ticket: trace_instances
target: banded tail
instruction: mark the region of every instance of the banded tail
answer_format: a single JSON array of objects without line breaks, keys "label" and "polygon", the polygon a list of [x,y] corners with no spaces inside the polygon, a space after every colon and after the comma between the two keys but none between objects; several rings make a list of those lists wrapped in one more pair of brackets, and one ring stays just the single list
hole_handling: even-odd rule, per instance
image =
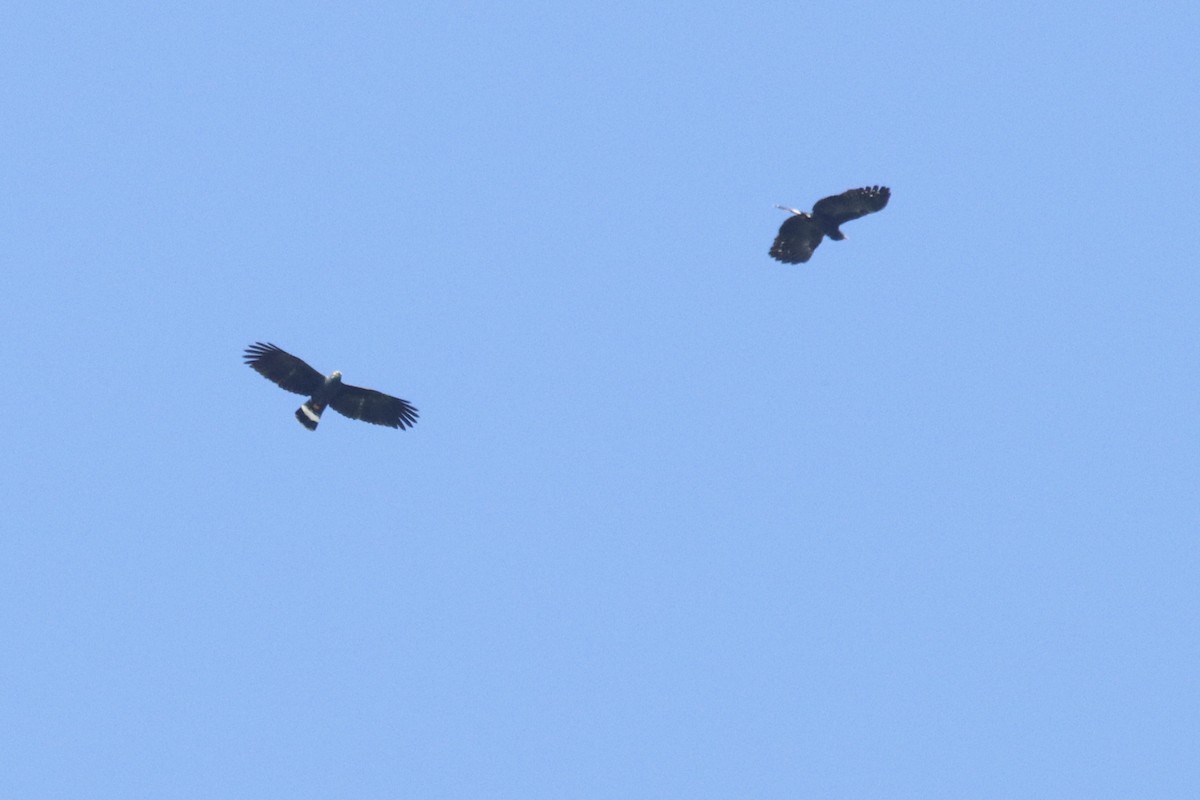
[{"label": "banded tail", "polygon": [[295,415],[299,422],[310,431],[314,431],[317,429],[320,417],[327,406],[326,402],[316,402],[309,400],[300,406],[295,413]]}]

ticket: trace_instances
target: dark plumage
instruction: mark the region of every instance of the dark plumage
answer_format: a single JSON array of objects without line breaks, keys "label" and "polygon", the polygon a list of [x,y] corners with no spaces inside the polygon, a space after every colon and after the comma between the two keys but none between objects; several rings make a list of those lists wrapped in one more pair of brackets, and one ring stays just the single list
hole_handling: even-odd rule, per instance
[{"label": "dark plumage", "polygon": [[846,238],[839,228],[841,224],[883,209],[890,199],[890,189],[884,185],[854,189],[821,199],[814,206],[811,214],[782,206],[777,207],[794,213],[782,225],[769,253],[774,258],[785,263],[802,263],[808,261],[824,236],[838,241]]},{"label": "dark plumage", "polygon": [[336,371],[326,378],[302,360],[271,344],[256,343],[246,349],[244,356],[247,365],[285,390],[310,397],[295,413],[300,423],[310,430],[316,430],[321,415],[327,405],[346,417],[388,427],[405,429],[414,425],[418,417],[417,409],[404,400],[377,391],[341,383],[341,372]]}]

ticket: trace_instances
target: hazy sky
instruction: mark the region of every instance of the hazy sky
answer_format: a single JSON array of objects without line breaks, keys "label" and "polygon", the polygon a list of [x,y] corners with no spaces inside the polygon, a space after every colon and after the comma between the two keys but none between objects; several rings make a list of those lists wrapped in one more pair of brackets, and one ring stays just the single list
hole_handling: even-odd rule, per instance
[{"label": "hazy sky", "polygon": [[[9,8],[0,31],[0,338],[6,375],[0,457],[6,501],[0,580],[0,794],[16,798],[1163,798],[1200,796],[1200,441],[1199,232],[1200,11],[1194,3],[1003,3],[517,3],[25,3]],[[272,341],[322,370],[411,400],[422,416],[409,432],[369,426],[329,413],[311,434],[292,417],[299,402],[241,364],[251,342]],[[766,252],[789,207],[869,183],[892,186],[892,202],[797,267],[774,263]]]}]

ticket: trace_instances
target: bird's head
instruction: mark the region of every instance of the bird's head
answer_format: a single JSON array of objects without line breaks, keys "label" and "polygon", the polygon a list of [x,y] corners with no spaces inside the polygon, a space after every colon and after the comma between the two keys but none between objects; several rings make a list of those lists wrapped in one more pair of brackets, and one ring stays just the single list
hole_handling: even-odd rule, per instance
[{"label": "bird's head", "polygon": [[339,371],[335,371],[330,375],[330,379],[335,382],[341,381],[342,373]]},{"label": "bird's head", "polygon": [[805,212],[792,208],[776,204],[775,207],[781,210],[787,211],[795,215],[806,216]]}]

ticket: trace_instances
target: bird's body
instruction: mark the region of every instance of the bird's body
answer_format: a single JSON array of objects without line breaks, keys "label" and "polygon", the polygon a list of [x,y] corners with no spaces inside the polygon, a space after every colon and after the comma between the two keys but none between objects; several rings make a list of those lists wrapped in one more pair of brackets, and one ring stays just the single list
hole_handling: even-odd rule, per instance
[{"label": "bird's body", "polygon": [[815,204],[811,214],[782,206],[776,207],[792,212],[792,216],[783,223],[769,253],[774,258],[785,263],[806,263],[824,236],[840,241],[847,237],[840,230],[841,224],[878,211],[886,206],[890,197],[890,189],[885,186],[873,186],[849,190],[840,194],[824,198]]},{"label": "bird's body", "polygon": [[303,361],[272,344],[256,343],[246,349],[244,356],[247,365],[285,390],[310,397],[295,413],[297,420],[309,430],[315,430],[326,407],[331,407],[346,417],[388,427],[405,429],[414,425],[418,417],[417,409],[405,400],[367,389],[342,383],[341,373],[336,371],[326,377]]},{"label": "bird's body", "polygon": [[340,371],[335,371],[323,380],[322,386],[315,391],[310,399],[303,404],[296,412],[297,419],[306,427],[315,431],[321,415],[332,399],[339,394],[343,386]]}]

